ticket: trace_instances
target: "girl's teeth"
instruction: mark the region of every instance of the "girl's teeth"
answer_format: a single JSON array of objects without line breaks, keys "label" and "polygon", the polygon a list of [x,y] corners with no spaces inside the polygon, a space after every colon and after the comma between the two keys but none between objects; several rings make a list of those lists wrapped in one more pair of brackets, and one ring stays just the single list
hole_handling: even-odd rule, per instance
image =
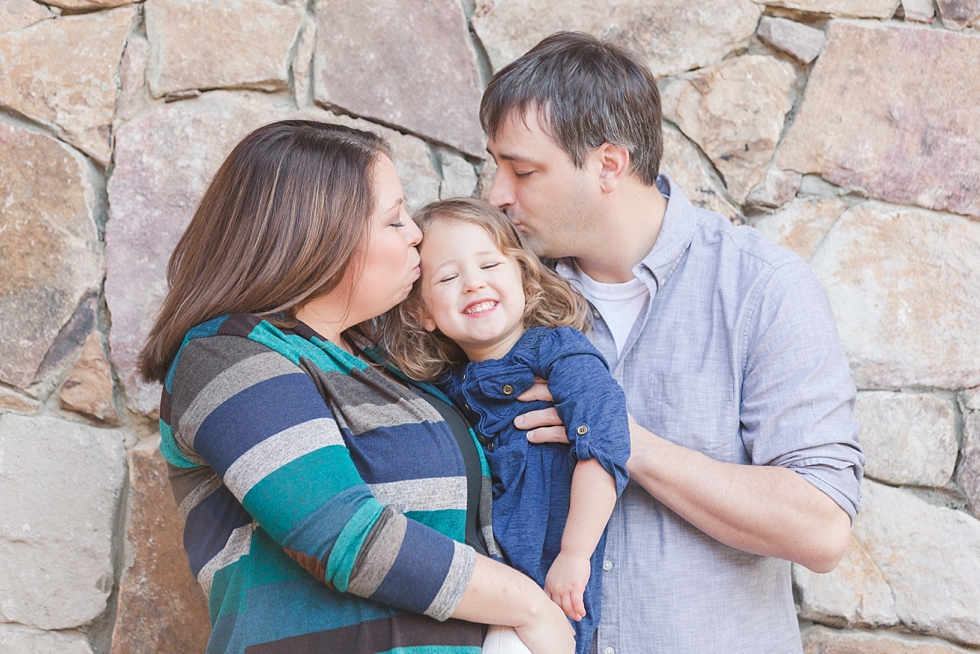
[{"label": "girl's teeth", "polygon": [[470,308],[465,311],[465,313],[470,314],[487,310],[492,308],[497,304],[494,302],[485,302]]}]

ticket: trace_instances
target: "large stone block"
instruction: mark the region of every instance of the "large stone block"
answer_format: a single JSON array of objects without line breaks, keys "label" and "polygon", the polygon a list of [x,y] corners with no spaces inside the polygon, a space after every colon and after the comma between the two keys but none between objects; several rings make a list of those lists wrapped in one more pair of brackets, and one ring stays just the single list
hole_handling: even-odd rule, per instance
[{"label": "large stone block", "polygon": [[98,207],[98,188],[102,182],[93,166],[77,151],[50,137],[0,122],[0,198],[4,199],[0,222],[0,262],[0,324],[0,380],[21,387],[29,386],[64,325],[68,323],[86,294],[96,293],[101,280],[103,264],[95,218]]},{"label": "large stone block", "polygon": [[119,431],[98,429],[45,416],[31,417],[9,414],[0,417],[0,562],[0,621],[15,622],[41,629],[64,629],[83,625],[100,615],[106,608],[106,601],[114,582],[112,551],[113,530],[125,471],[125,453]]},{"label": "large stone block", "polygon": [[208,182],[234,144],[257,126],[287,117],[290,106],[262,97],[215,92],[193,101],[168,104],[141,115],[120,128],[116,136],[115,168],[108,185],[110,216],[106,229],[106,267],[105,296],[112,318],[110,341],[112,358],[132,409],[150,415],[157,409],[161,388],[137,381],[136,361],[166,291],[166,266],[172,250],[189,221]]},{"label": "large stone block", "polygon": [[559,30],[584,31],[627,47],[640,55],[656,77],[669,76],[716,63],[737,48],[743,46],[755,31],[761,12],[760,8],[747,0],[705,0],[695,3],[666,0],[612,0],[600,3],[592,3],[579,0],[558,0],[546,3],[523,0],[477,0],[472,25],[484,46],[495,71],[519,57],[548,35]]},{"label": "large stone block", "polygon": [[792,106],[791,91],[797,77],[792,65],[769,56],[749,55],[729,60],[685,77],[668,87],[663,96],[664,115],[671,118],[685,134],[701,147],[724,178],[730,196],[738,203],[743,202],[751,189],[763,181],[783,128],[785,117]]},{"label": "large stone block", "polygon": [[901,0],[754,0],[760,4],[817,13],[829,14],[840,17],[867,18],[891,18],[895,13]]},{"label": "large stone block", "polygon": [[848,631],[837,631],[818,626],[804,628],[801,633],[805,654],[967,654],[971,651],[937,639],[917,637],[886,631],[870,632]]},{"label": "large stone block", "polygon": [[192,576],[182,544],[183,523],[177,511],[167,478],[167,464],[157,450],[156,442],[141,442],[129,453],[130,506],[126,537],[132,556],[132,564],[123,572],[119,587],[118,604],[110,654],[139,654],[145,652],[204,652],[210,632],[207,601],[200,586]]},{"label": "large stone block", "polygon": [[943,21],[944,26],[960,29],[968,25],[977,25],[980,20],[980,0],[937,0],[939,11]]},{"label": "large stone block", "polygon": [[868,389],[899,389],[913,384],[953,389],[980,384],[980,343],[973,326],[980,323],[980,258],[976,254],[980,245],[980,223],[952,215],[892,207],[869,201],[846,212],[834,225],[809,263],[828,291],[857,387]]},{"label": "large stone block", "polygon": [[803,259],[809,261],[834,224],[847,209],[847,205],[835,198],[826,198],[818,200],[809,200],[797,199],[785,206],[781,210],[757,219],[752,223],[757,229],[778,244],[793,251]]},{"label": "large stone block", "polygon": [[802,63],[809,64],[818,56],[822,48],[825,37],[823,31],[806,25],[782,18],[765,16],[760,21],[757,33],[761,40],[774,48],[790,55]]},{"label": "large stone block", "polygon": [[257,126],[282,119],[297,118],[336,122],[374,131],[390,139],[394,162],[404,186],[408,210],[438,198],[440,181],[424,141],[360,120],[342,117],[320,110],[296,111],[287,97],[246,94],[215,91],[192,101],[171,103],[139,116],[118,130],[114,172],[108,186],[111,214],[106,231],[107,274],[104,293],[113,319],[110,337],[112,359],[131,408],[147,415],[154,415],[160,398],[159,385],[146,385],[136,379],[136,360],[166,292],[166,266],[172,250],[189,221],[209,180],[235,143]]},{"label": "large stone block", "polygon": [[478,122],[481,83],[462,8],[458,0],[384,0],[368,3],[357,0],[336,0],[316,4],[318,31],[315,59],[316,101],[367,118],[380,121],[446,144],[475,156],[484,156],[483,134]]},{"label": "large stone block", "polygon": [[0,32],[10,31],[23,28],[54,16],[42,5],[30,0],[7,0],[0,5]]},{"label": "large stone block", "polygon": [[794,577],[801,602],[800,617],[837,625],[858,626],[888,626],[900,623],[910,630],[973,645],[980,643],[980,583],[980,522],[963,512],[932,505],[903,490],[882,485],[866,479],[862,484],[863,507],[853,526],[850,546],[840,566],[828,575],[816,575],[799,566],[794,566]]},{"label": "large stone block", "polygon": [[0,624],[0,650],[6,654],[93,654],[92,648],[84,635],[76,632],[45,632],[20,625]]},{"label": "large stone block", "polygon": [[152,94],[156,97],[187,90],[236,87],[253,88],[272,91],[285,88],[288,81],[292,47],[296,42],[304,12],[299,8],[262,0],[148,0],[145,4],[146,29],[150,47],[149,67],[147,76]]},{"label": "large stone block", "polygon": [[957,482],[967,497],[975,516],[980,517],[980,411],[971,411],[964,415],[963,440],[960,463],[957,473]]},{"label": "large stone block", "polygon": [[900,621],[896,608],[895,599],[887,581],[862,543],[852,535],[847,551],[836,569],[830,574],[817,574],[797,564],[793,564],[793,579],[798,599],[798,614],[801,618],[839,626],[862,626],[885,627],[898,625]]},{"label": "large stone block", "polygon": [[105,166],[109,164],[111,153],[110,130],[116,99],[116,75],[126,39],[132,29],[136,15],[134,7],[43,21],[23,30],[0,34],[0,104],[47,126]]},{"label": "large stone block", "polygon": [[900,393],[874,391],[859,393],[855,406],[855,415],[861,425],[861,444],[866,455],[865,475],[891,484],[942,487],[950,481],[956,463],[958,448],[952,402],[924,393]]},{"label": "large stone block", "polygon": [[980,132],[980,113],[972,109],[980,104],[980,75],[963,75],[980,61],[980,38],[921,27],[876,27],[845,22],[833,22],[824,51],[810,76],[801,110],[778,152],[779,165],[805,173],[817,173],[835,184],[885,200],[980,217],[980,142],[973,135]]},{"label": "large stone block", "polygon": [[711,178],[708,168],[702,160],[697,147],[693,144],[677,130],[669,126],[664,126],[664,150],[660,170],[670,176],[680,187],[693,205],[721,214],[737,224],[743,222],[740,212],[720,194]]}]

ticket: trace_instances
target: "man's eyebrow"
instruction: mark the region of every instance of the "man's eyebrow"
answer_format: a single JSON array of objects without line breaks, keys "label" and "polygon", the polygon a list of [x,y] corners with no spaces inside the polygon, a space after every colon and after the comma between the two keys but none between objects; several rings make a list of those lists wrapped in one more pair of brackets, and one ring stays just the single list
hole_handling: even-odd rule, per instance
[{"label": "man's eyebrow", "polygon": [[501,153],[495,155],[495,154],[487,148],[487,152],[496,160],[502,160],[516,162],[531,163],[533,160],[529,157],[515,154]]}]

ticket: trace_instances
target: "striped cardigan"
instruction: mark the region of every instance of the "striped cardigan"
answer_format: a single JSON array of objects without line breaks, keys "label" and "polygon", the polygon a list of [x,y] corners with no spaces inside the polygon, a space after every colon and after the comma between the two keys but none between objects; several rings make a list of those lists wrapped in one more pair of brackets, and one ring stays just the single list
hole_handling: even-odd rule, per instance
[{"label": "striped cardigan", "polygon": [[[192,570],[208,596],[213,630],[207,652],[266,654],[285,652],[383,652],[469,654],[480,652],[481,626],[450,619],[472,574],[476,554],[464,541],[466,498],[465,466],[457,443],[439,413],[425,401],[300,324],[295,330],[283,330],[250,315],[233,315],[208,321],[189,332],[166,378],[161,407],[161,450],[168,462],[173,493],[185,523],[184,544]],[[479,447],[482,469],[481,524],[490,525],[491,489],[487,464]],[[490,552],[497,552],[489,528],[484,529]],[[433,386],[425,389],[444,398]]]}]

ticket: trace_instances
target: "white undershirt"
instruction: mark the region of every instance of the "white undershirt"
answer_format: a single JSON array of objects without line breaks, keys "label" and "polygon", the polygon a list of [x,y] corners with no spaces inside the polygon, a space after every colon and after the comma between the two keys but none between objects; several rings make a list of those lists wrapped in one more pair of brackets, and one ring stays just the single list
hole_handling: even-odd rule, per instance
[{"label": "white undershirt", "polygon": [[570,279],[576,282],[583,294],[596,308],[611,331],[617,350],[617,356],[620,356],[635,322],[649,296],[649,290],[645,284],[635,277],[628,282],[611,284],[598,282],[594,280],[574,265]]}]

